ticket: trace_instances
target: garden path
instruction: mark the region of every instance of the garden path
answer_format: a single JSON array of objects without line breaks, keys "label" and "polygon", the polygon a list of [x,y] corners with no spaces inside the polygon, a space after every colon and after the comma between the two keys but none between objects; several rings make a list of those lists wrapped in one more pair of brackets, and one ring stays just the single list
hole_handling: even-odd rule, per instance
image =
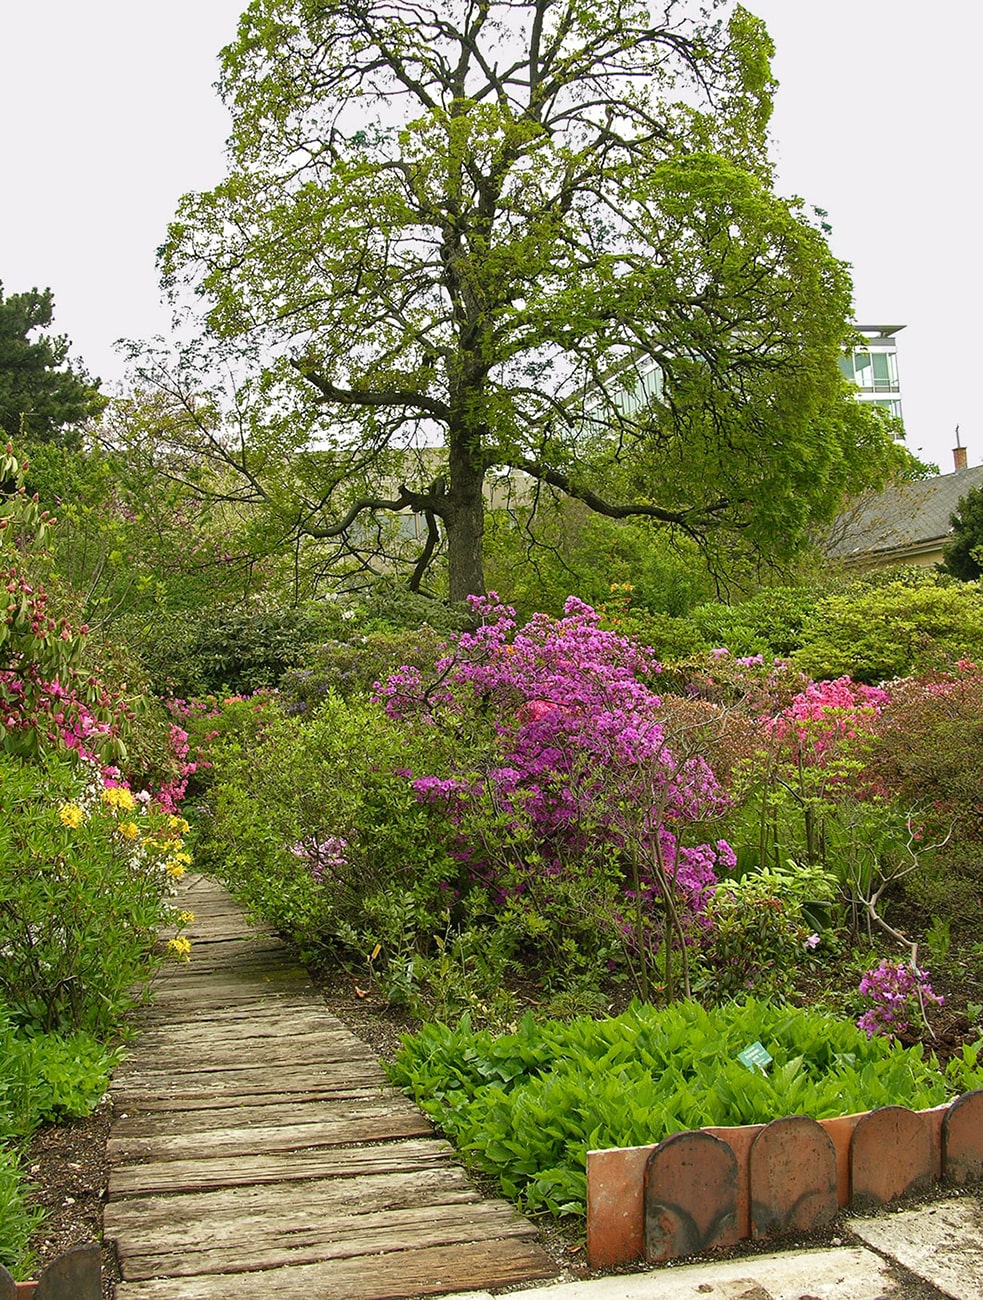
[{"label": "garden path", "polygon": [[157,982],[153,1006],[140,1017],[140,1032],[113,1081],[114,1119],[109,1147],[111,1165],[104,1235],[117,1243],[122,1273],[116,1300],[311,1300],[380,1300],[497,1287],[556,1275],[556,1269],[535,1240],[535,1229],[503,1201],[482,1198],[417,1107],[387,1085],[376,1055],[327,1011],[306,974],[270,930],[248,926],[242,911],[216,882],[195,875],[182,882],[180,905],[196,914],[186,933],[193,943],[190,963],[169,963]]}]

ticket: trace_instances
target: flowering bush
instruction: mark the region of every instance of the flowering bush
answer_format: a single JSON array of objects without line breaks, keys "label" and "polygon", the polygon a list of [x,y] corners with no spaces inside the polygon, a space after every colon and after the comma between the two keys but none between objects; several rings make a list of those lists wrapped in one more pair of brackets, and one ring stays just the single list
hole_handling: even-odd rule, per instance
[{"label": "flowering bush", "polygon": [[393,719],[415,718],[468,735],[471,744],[459,772],[441,776],[408,774],[420,799],[439,806],[455,836],[455,852],[498,905],[539,897],[585,879],[592,878],[601,910],[589,918],[590,926],[616,930],[629,944],[646,993],[649,954],[653,949],[685,946],[704,915],[719,860],[731,866],[734,860],[727,843],[686,843],[685,828],[720,815],[728,801],[697,745],[673,745],[662,701],[648,683],[659,671],[652,652],[600,625],[600,615],[577,599],[568,599],[562,620],[540,614],[518,629],[513,610],[492,596],[469,600],[481,626],[454,639],[430,675],[406,666],[381,685],[378,696]]},{"label": "flowering bush", "polygon": [[845,676],[832,681],[810,682],[777,716],[768,722],[768,728],[776,740],[791,749],[791,761],[797,765],[801,762],[816,767],[826,767],[837,751],[839,744],[871,733],[874,721],[879,718],[890,698],[886,690],[857,683]]},{"label": "flowering bush", "polygon": [[188,823],[156,806],[146,792],[134,796],[124,785],[106,785],[97,765],[68,758],[27,765],[12,757],[0,756],[0,994],[17,1021],[47,1029],[66,1028],[108,1033],[137,995],[132,987],[153,969],[159,927],[166,922],[182,927],[168,903],[173,881],[181,876],[190,862],[182,838]]},{"label": "flowering bush", "polygon": [[166,708],[172,720],[170,732],[172,741],[178,749],[180,769],[169,792],[172,800],[177,801],[189,792],[196,793],[210,785],[213,778],[213,753],[224,744],[234,744],[248,747],[256,743],[260,733],[270,718],[276,694],[264,688],[250,695],[208,696],[191,700],[173,698],[166,700]]},{"label": "flowering bush", "polygon": [[311,715],[331,692],[345,699],[370,693],[379,680],[387,677],[402,665],[411,665],[420,669],[430,669],[440,654],[444,645],[442,636],[427,625],[413,631],[377,631],[354,636],[348,641],[331,640],[313,647],[307,653],[301,666],[288,669],[279,683],[279,694],[284,712]]},{"label": "flowering bush", "polygon": [[272,922],[308,956],[331,943],[341,942],[364,956],[385,939],[387,962],[398,949],[407,958],[421,933],[427,942],[445,926],[444,913],[453,896],[456,866],[432,834],[432,812],[418,800],[401,770],[411,746],[421,755],[443,743],[439,732],[414,739],[367,701],[347,703],[332,695],[311,718],[283,715],[273,707],[261,709],[262,727],[246,735],[234,729],[211,742],[210,760],[215,762],[215,784],[210,788],[196,848],[196,862],[220,875],[247,906]]},{"label": "flowering bush", "polygon": [[860,995],[871,1000],[871,1005],[857,1021],[857,1025],[871,1037],[876,1034],[893,1037],[908,1031],[912,1017],[924,1022],[926,1004],[942,1005],[944,998],[934,993],[928,980],[928,973],[912,964],[883,959],[878,966],[865,972],[859,986]]},{"label": "flowering bush", "polygon": [[794,986],[795,977],[810,953],[819,948],[824,938],[814,930],[814,920],[808,909],[827,904],[835,897],[835,878],[818,867],[801,867],[792,864],[779,868],[767,867],[738,879],[725,879],[714,889],[710,912],[713,927],[705,945],[703,960],[707,973],[700,990],[708,1000],[715,1001],[733,997],[752,989],[759,993],[788,994]]}]

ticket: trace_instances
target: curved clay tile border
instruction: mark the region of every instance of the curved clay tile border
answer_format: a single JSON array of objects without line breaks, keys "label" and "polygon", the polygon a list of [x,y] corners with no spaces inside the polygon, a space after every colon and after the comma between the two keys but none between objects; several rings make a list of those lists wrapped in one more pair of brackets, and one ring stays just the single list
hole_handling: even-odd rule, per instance
[{"label": "curved clay tile border", "polygon": [[802,1116],[777,1119],[766,1125],[710,1128],[675,1134],[654,1145],[587,1153],[587,1240],[590,1267],[606,1268],[644,1259],[656,1263],[734,1244],[742,1239],[778,1238],[823,1227],[844,1207],[866,1209],[943,1181],[960,1184],[983,1177],[983,1089],[969,1093],[946,1105],[918,1112],[892,1105],[869,1112],[817,1121]]}]

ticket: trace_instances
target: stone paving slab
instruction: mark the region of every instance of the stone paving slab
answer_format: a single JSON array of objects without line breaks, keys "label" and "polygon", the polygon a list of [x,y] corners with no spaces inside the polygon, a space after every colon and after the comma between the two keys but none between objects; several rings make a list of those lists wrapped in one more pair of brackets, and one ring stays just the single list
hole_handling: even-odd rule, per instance
[{"label": "stone paving slab", "polygon": [[968,1197],[935,1202],[918,1208],[885,1213],[876,1217],[849,1219],[849,1229],[876,1250],[888,1255],[913,1273],[930,1282],[953,1300],[980,1300],[983,1295],[983,1211],[977,1198]]},{"label": "stone paving slab", "polygon": [[[832,1249],[752,1256],[716,1263],[663,1267],[650,1272],[511,1291],[506,1300],[904,1300],[904,1288],[883,1258],[868,1249],[843,1247]],[[449,1298],[453,1300],[493,1300],[489,1292],[475,1292]]]}]

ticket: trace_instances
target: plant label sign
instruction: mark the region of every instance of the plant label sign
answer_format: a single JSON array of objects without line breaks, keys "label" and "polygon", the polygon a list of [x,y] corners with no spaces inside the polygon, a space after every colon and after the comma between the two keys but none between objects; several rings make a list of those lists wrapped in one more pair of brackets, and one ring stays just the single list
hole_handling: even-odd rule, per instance
[{"label": "plant label sign", "polygon": [[759,1068],[763,1075],[767,1075],[767,1066],[771,1064],[773,1058],[762,1045],[760,1040],[746,1048],[738,1054],[738,1059],[752,1072]]}]

